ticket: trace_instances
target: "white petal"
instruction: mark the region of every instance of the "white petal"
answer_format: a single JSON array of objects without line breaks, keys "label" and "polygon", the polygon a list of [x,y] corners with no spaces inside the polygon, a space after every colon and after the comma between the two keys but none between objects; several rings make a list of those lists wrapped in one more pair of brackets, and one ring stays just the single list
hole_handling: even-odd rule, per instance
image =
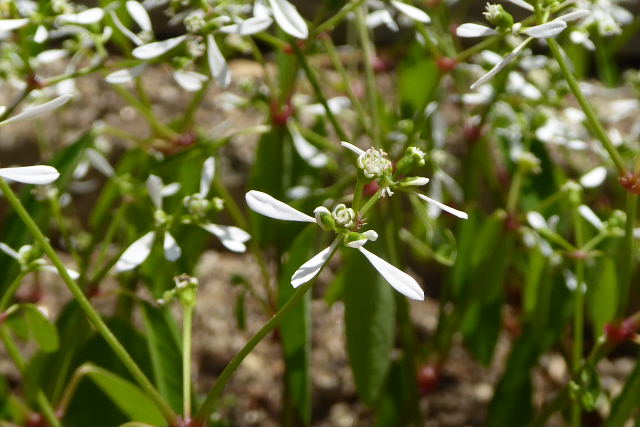
[{"label": "white petal", "polygon": [[210,190],[211,183],[212,183],[215,172],[215,159],[212,157],[210,157],[205,160],[201,174],[200,181],[200,186],[198,194],[201,197],[206,197]]},{"label": "white petal", "polygon": [[427,202],[437,206],[439,208],[457,217],[464,219],[468,219],[468,214],[459,210],[453,208],[438,201],[419,193],[415,193],[419,198]]},{"label": "white petal", "polygon": [[34,35],[34,41],[37,43],[42,43],[47,40],[48,36],[48,32],[45,26],[43,25],[39,25],[36,30],[35,34]]},{"label": "white petal", "polygon": [[358,156],[366,154],[365,153],[365,151],[354,145],[350,143],[343,141],[340,142],[341,146],[348,149],[353,152]]},{"label": "white petal", "polygon": [[162,193],[163,183],[161,178],[157,176],[152,174],[148,178],[146,182],[147,189],[150,197],[156,209],[162,209]]},{"label": "white petal", "polygon": [[31,118],[35,116],[41,115],[47,113],[60,107],[68,102],[73,96],[69,94],[66,94],[52,100],[43,104],[28,108],[22,112],[0,123],[0,127],[10,123]]},{"label": "white petal", "polygon": [[185,90],[193,92],[200,90],[203,86],[203,82],[207,82],[208,77],[202,74],[196,72],[179,70],[173,73],[174,78],[179,85],[181,87]]},{"label": "white petal", "polygon": [[527,212],[527,220],[530,226],[536,230],[545,229],[549,229],[549,226],[546,221],[544,217],[538,212],[534,211]]},{"label": "white petal", "polygon": [[368,14],[365,21],[368,28],[376,28],[382,25],[386,25],[391,31],[395,32],[399,32],[399,27],[388,10],[384,9],[380,9]]},{"label": "white petal", "polygon": [[166,40],[154,42],[137,47],[132,51],[132,55],[136,58],[146,60],[154,59],[168,52],[181,44],[186,38],[185,34],[179,37],[171,38]]},{"label": "white petal", "polygon": [[254,34],[259,33],[269,28],[273,21],[270,17],[253,17],[238,23],[221,27],[219,30],[220,32],[228,34],[235,34],[243,36],[253,35]]},{"label": "white petal", "polygon": [[534,11],[534,7],[525,1],[523,0],[507,0],[507,1],[520,7],[532,12]]},{"label": "white petal", "polygon": [[578,20],[586,17],[590,15],[592,11],[582,9],[578,9],[578,10],[573,11],[566,14],[558,17],[557,19],[561,20],[565,22],[570,22]]},{"label": "white petal", "polygon": [[144,45],[144,41],[141,39],[134,33],[125,26],[122,23],[115,12],[110,12],[110,16],[118,30],[129,39],[137,46],[141,46]]},{"label": "white petal", "polygon": [[369,242],[370,241],[376,241],[378,238],[378,233],[374,230],[368,230],[363,233]]},{"label": "white petal", "polygon": [[180,190],[182,184],[174,182],[167,185],[163,186],[160,192],[161,197],[163,198],[171,196],[175,194]]},{"label": "white petal", "polygon": [[314,218],[299,211],[263,192],[252,190],[247,193],[245,197],[248,206],[254,211],[258,213],[271,218],[289,221],[307,222],[316,223]]},{"label": "white petal", "polygon": [[136,78],[142,74],[146,67],[146,62],[135,67],[116,71],[109,74],[105,77],[105,81],[111,84],[123,84],[131,82]]},{"label": "white petal", "polygon": [[226,226],[208,223],[210,224],[203,224],[202,228],[219,238],[222,244],[231,251],[241,253],[246,251],[246,247],[243,243],[247,241],[252,237],[247,232],[237,227],[231,226]]},{"label": "white petal", "polygon": [[531,27],[521,32],[531,37],[538,38],[545,38],[554,37],[559,34],[567,27],[567,23],[564,20],[558,19],[551,21],[537,26]]},{"label": "white petal", "polygon": [[210,71],[212,75],[216,80],[220,86],[224,88],[228,87],[231,81],[231,75],[224,57],[220,51],[212,35],[207,35],[207,54]]},{"label": "white petal", "polygon": [[297,38],[304,39],[308,38],[308,28],[305,21],[300,15],[294,5],[285,0],[268,0],[275,19],[278,25],[283,31],[292,36]]},{"label": "white petal", "polygon": [[399,1],[393,0],[390,2],[396,9],[408,17],[416,21],[430,24],[431,20],[427,13],[420,9],[411,5]]},{"label": "white petal", "polygon": [[0,168],[0,177],[13,181],[29,184],[45,185],[53,182],[59,177],[59,173],[54,167],[40,165],[36,166],[19,167],[7,168]]},{"label": "white petal", "polygon": [[291,135],[293,143],[299,155],[311,166],[317,168],[324,167],[328,161],[328,157],[303,137],[293,121],[288,121],[287,126]]},{"label": "white petal", "polygon": [[182,253],[180,248],[176,241],[173,237],[169,232],[165,232],[163,246],[165,258],[169,261],[173,262],[180,258]]},{"label": "white petal", "polygon": [[[49,272],[58,274],[58,271],[56,267],[52,265],[43,265],[38,269],[40,270],[47,271]],[[69,275],[73,280],[77,280],[80,276],[80,274],[76,271],[72,269],[66,268],[66,270]]]},{"label": "white petal", "polygon": [[126,1],[126,8],[128,12],[133,19],[137,23],[141,30],[148,32],[152,32],[151,20],[146,10],[143,5],[138,2],[133,0]]},{"label": "white petal", "polygon": [[10,247],[4,243],[0,242],[0,250],[11,257],[17,260],[19,259],[19,254],[14,250]]},{"label": "white petal", "polygon": [[270,18],[271,16],[271,11],[267,5],[265,4],[265,0],[256,0],[253,7],[253,13],[254,17],[263,18]]},{"label": "white petal", "polygon": [[489,36],[497,34],[497,32],[495,29],[481,25],[472,23],[465,23],[457,27],[456,32],[457,36],[460,37],[470,38],[477,37]]},{"label": "white petal", "polygon": [[346,246],[350,248],[359,248],[365,245],[368,241],[367,237],[362,239],[353,241],[346,243]]},{"label": "white petal", "polygon": [[67,56],[69,52],[65,49],[49,49],[51,50],[46,50],[38,54],[35,58],[36,64],[48,64],[54,62]]},{"label": "white petal", "polygon": [[26,25],[29,21],[26,17],[21,19],[0,19],[0,32],[8,32],[22,27]]},{"label": "white petal", "polygon": [[593,169],[589,172],[583,175],[580,179],[580,183],[583,187],[588,188],[592,188],[600,186],[606,178],[607,172],[606,168],[604,166],[600,166]]},{"label": "white petal", "polygon": [[604,225],[600,218],[595,214],[591,208],[585,205],[580,205],[578,208],[579,212],[583,218],[593,225],[596,229],[600,230],[604,229]]},{"label": "white petal", "polygon": [[330,257],[335,248],[339,242],[339,240],[335,240],[332,244],[310,259],[301,266],[298,269],[291,278],[291,283],[294,288],[296,288],[310,281],[317,276]]},{"label": "white petal", "polygon": [[76,14],[69,14],[59,15],[56,20],[56,21],[63,24],[69,24],[88,25],[96,23],[100,21],[104,17],[104,13],[103,9],[97,7],[85,10]]},{"label": "white petal", "polygon": [[368,260],[373,266],[394,289],[406,296],[412,299],[420,300],[424,300],[424,293],[417,282],[410,276],[376,255],[370,252],[363,247],[357,248]]},{"label": "white petal", "polygon": [[108,177],[113,177],[115,174],[113,168],[106,158],[98,151],[92,148],[86,149],[86,155],[93,167],[99,171],[104,175]]},{"label": "white petal", "polygon": [[471,85],[469,89],[474,90],[481,85],[482,85],[490,80],[498,73],[508,65],[518,54],[527,42],[526,40],[498,63],[488,72]]},{"label": "white petal", "polygon": [[117,262],[115,266],[115,272],[125,272],[133,269],[144,262],[149,255],[150,254],[155,236],[155,232],[151,231],[141,237],[128,247]]}]

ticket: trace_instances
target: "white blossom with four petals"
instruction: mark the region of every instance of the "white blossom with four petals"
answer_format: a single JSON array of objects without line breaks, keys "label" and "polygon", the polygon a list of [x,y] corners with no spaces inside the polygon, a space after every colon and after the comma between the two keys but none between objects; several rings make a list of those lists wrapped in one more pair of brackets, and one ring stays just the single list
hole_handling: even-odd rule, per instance
[{"label": "white blossom with four petals", "polygon": [[[371,229],[363,233],[363,239],[347,243],[348,247],[358,250],[394,289],[411,299],[424,300],[424,293],[417,282],[410,276],[376,255],[364,248],[365,242],[377,240],[378,234]],[[247,204],[252,210],[262,215],[279,220],[316,223],[315,218],[303,213],[263,192],[253,190],[248,192],[245,197]],[[340,241],[339,236],[332,244],[303,264],[293,275],[291,279],[292,286],[298,287],[316,277],[330,258]]]}]

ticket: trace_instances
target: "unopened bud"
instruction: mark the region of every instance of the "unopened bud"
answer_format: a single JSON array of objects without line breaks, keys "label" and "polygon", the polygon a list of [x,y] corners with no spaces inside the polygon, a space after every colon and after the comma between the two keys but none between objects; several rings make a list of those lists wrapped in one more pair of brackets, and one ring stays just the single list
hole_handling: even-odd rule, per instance
[{"label": "unopened bud", "polygon": [[335,225],[335,221],[330,211],[326,207],[318,206],[314,211],[315,218],[318,225],[324,230],[329,231],[334,229]]}]

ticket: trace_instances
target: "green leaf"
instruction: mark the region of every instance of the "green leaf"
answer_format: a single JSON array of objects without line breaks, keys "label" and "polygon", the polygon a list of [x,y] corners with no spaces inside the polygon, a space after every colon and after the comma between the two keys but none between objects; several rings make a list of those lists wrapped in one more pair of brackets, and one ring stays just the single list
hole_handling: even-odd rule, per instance
[{"label": "green leaf", "polygon": [[151,361],[154,381],[161,394],[166,397],[173,409],[177,411],[181,410],[182,396],[182,357],[175,323],[169,313],[165,310],[159,309],[146,302],[141,303],[146,334],[145,334]]},{"label": "green leaf", "polygon": [[83,368],[86,372],[86,375],[94,381],[98,386],[118,407],[122,411],[133,420],[139,421],[155,425],[166,425],[164,418],[155,405],[139,388],[130,382],[102,368],[87,363]]},{"label": "green leaf", "polygon": [[601,261],[598,265],[600,273],[599,278],[591,287],[591,293],[589,301],[590,305],[590,312],[593,323],[594,332],[594,336],[599,336],[603,333],[605,324],[615,318],[618,302],[618,288],[616,266],[613,260],[609,256]]},{"label": "green leaf", "polygon": [[621,426],[626,425],[626,421],[630,418],[633,413],[639,406],[638,396],[640,396],[640,362],[636,362],[636,366],[627,380],[622,391],[613,402],[609,418],[602,425],[609,426]]},{"label": "green leaf", "polygon": [[357,391],[365,403],[371,406],[375,404],[380,394],[388,373],[390,365],[395,333],[395,303],[393,290],[366,260],[353,250],[348,250],[345,254],[344,267],[344,288],[345,320],[348,354],[355,381]]},{"label": "green leaf", "polygon": [[398,79],[398,90],[402,103],[407,105],[409,111],[414,111],[420,107],[424,101],[424,97],[431,93],[433,89],[433,85],[440,81],[436,77],[438,73],[438,69],[436,63],[432,58],[427,59],[423,59],[418,62],[407,64],[400,69]]},{"label": "green leaf", "polygon": [[538,348],[531,342],[526,331],[515,344],[511,353],[504,373],[499,381],[490,404],[486,425],[499,427],[504,426],[523,426],[528,424],[533,413],[532,398],[533,389],[530,372],[538,357]]},{"label": "green leaf", "polygon": [[[281,336],[286,369],[285,370],[284,407],[283,424],[288,425],[309,425],[311,421],[311,388],[310,365],[311,338],[310,327],[310,307],[311,293],[307,292],[302,302],[295,306],[283,319],[279,327]],[[278,306],[282,307],[293,295],[294,289],[291,284],[291,278],[295,271],[305,262],[313,256],[314,238],[317,234],[317,227],[309,226],[295,239],[288,252],[288,258],[282,270],[279,281],[278,294]]]},{"label": "green leaf", "polygon": [[52,352],[58,349],[59,345],[59,338],[57,329],[54,323],[49,320],[47,316],[43,313],[33,304],[25,304],[20,307],[24,312],[25,318],[34,339],[41,349],[46,352]]}]

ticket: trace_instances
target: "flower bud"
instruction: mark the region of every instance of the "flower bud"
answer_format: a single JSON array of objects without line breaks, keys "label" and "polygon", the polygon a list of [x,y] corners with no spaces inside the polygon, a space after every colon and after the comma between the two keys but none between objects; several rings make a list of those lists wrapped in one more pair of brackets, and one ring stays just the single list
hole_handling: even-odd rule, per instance
[{"label": "flower bud", "polygon": [[486,6],[486,10],[483,14],[487,20],[487,21],[506,32],[510,30],[514,24],[514,20],[511,14],[505,11],[502,5],[498,4],[492,4],[488,3]]},{"label": "flower bud", "polygon": [[329,231],[334,229],[335,225],[335,221],[331,213],[327,208],[323,206],[318,206],[314,211],[315,218],[318,225],[324,230]]},{"label": "flower bud", "polygon": [[536,174],[541,172],[540,161],[533,153],[529,152],[524,152],[519,154],[517,159],[518,165],[525,173],[531,173]]},{"label": "flower bud", "polygon": [[411,146],[406,149],[405,153],[401,159],[397,162],[396,166],[396,170],[399,175],[405,175],[412,172],[415,169],[424,166],[426,163],[426,156],[424,152],[420,149],[416,147]]},{"label": "flower bud", "polygon": [[348,208],[343,204],[339,204],[333,209],[332,216],[334,221],[337,226],[348,229],[352,227],[354,223],[355,216],[355,212],[352,208]]}]

